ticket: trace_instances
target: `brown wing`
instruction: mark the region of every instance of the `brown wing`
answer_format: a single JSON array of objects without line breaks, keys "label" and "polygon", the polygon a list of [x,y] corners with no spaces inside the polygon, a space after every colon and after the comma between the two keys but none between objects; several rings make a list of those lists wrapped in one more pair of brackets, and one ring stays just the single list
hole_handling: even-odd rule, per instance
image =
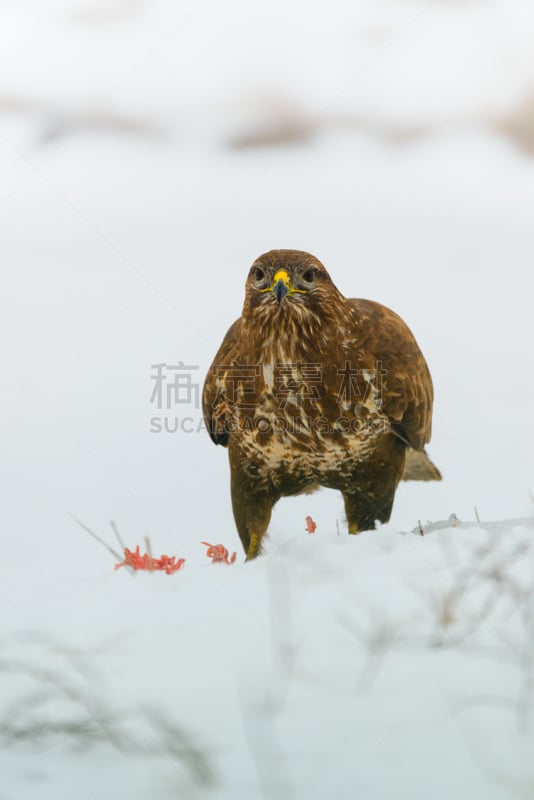
[{"label": "brown wing", "polygon": [[227,424],[230,413],[224,389],[224,382],[221,376],[217,374],[214,368],[232,364],[239,356],[238,348],[241,337],[241,329],[242,325],[241,318],[235,321],[226,334],[209,370],[204,383],[202,400],[204,421],[211,438],[216,444],[226,446],[228,442],[228,428]]},{"label": "brown wing", "polygon": [[381,362],[384,373],[381,381],[382,397],[382,409],[389,418],[396,433],[416,450],[423,450],[425,443],[430,442],[433,398],[433,386],[431,376],[425,360],[410,329],[398,315],[381,304],[366,300],[352,299],[348,302],[355,308],[361,321],[360,335],[364,351],[377,362]]}]

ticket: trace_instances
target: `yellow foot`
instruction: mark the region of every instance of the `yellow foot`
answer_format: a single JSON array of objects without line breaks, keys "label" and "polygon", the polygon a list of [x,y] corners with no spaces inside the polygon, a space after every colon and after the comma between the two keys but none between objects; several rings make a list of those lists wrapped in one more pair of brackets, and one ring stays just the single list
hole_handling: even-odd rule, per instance
[{"label": "yellow foot", "polygon": [[257,535],[252,535],[251,537],[249,546],[247,551],[246,560],[251,560],[255,558],[259,555],[261,547],[261,538]]},{"label": "yellow foot", "polygon": [[359,531],[357,523],[349,523],[348,530],[349,534],[357,534],[360,532]]}]

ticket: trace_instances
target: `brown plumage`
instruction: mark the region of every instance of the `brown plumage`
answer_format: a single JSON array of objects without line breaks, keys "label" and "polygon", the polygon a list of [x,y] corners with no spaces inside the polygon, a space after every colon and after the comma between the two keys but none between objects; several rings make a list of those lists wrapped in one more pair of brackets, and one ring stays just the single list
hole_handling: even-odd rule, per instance
[{"label": "brown plumage", "polygon": [[350,534],[372,528],[376,520],[384,522],[390,517],[395,491],[400,479],[440,480],[440,473],[424,453],[424,445],[430,440],[433,390],[430,372],[411,332],[399,316],[379,303],[345,298],[337,289],[324,266],[315,257],[303,251],[273,250],[259,257],[249,270],[242,316],[230,327],[207,375],[203,395],[204,419],[213,442],[228,447],[231,473],[231,493],[235,522],[248,559],[258,555],[273,507],[280,497],[307,492],[322,485],[342,491]]}]

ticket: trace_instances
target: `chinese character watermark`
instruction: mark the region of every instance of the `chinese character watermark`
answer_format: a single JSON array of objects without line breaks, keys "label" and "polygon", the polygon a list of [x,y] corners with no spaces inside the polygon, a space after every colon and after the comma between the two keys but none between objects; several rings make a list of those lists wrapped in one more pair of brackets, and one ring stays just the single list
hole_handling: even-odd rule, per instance
[{"label": "chinese character watermark", "polygon": [[262,365],[234,364],[225,366],[215,366],[211,369],[216,379],[217,394],[211,406],[215,407],[223,396],[226,402],[231,403],[242,409],[251,409],[255,407],[252,401],[258,395],[258,380],[262,374]]},{"label": "chinese character watermark", "polygon": [[316,401],[321,399],[319,388],[322,384],[322,367],[320,363],[310,363],[298,362],[296,363],[277,363],[274,370],[275,396],[281,409],[285,408],[289,400],[293,399],[298,404],[302,404],[305,400],[309,400],[314,408],[316,405]]},{"label": "chinese character watermark", "polygon": [[[324,365],[319,362],[277,362],[273,365],[231,363],[213,365],[208,376],[212,389],[213,424],[217,434],[226,433],[254,431],[258,433],[283,436],[308,432],[320,437],[326,435],[375,435],[389,425],[383,409],[382,392],[387,372],[379,361],[371,368],[355,366],[348,360],[337,368],[335,364]],[[150,403],[160,411],[180,410],[183,414],[156,416],[150,419],[150,432],[185,433],[199,432],[211,424],[208,410],[206,423],[200,414],[201,400],[198,365],[179,360],[171,363],[159,362],[151,365],[151,388]],[[325,385],[325,371],[330,385]]]},{"label": "chinese character watermark", "polygon": [[194,382],[192,373],[199,370],[199,365],[187,365],[183,361],[179,361],[174,364],[160,363],[150,365],[152,372],[151,378],[155,382],[150,400],[151,403],[156,403],[158,409],[169,409],[174,405],[182,404],[193,405],[194,409],[199,409],[200,399],[199,382]]},{"label": "chinese character watermark", "polygon": [[372,369],[353,367],[351,361],[345,361],[342,369],[337,369],[337,374],[340,378],[337,400],[346,410],[354,403],[365,403],[374,392],[374,401],[378,407],[382,404],[382,386],[383,380],[388,371],[383,369],[381,360],[376,362],[376,367]]}]

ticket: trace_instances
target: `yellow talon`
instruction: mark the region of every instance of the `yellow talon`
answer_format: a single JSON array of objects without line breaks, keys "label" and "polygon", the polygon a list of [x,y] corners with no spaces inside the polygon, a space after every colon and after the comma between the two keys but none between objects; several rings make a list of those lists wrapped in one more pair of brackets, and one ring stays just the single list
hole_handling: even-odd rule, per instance
[{"label": "yellow talon", "polygon": [[257,534],[253,534],[250,539],[250,543],[247,552],[246,561],[251,560],[257,557],[260,551],[261,539]]}]

